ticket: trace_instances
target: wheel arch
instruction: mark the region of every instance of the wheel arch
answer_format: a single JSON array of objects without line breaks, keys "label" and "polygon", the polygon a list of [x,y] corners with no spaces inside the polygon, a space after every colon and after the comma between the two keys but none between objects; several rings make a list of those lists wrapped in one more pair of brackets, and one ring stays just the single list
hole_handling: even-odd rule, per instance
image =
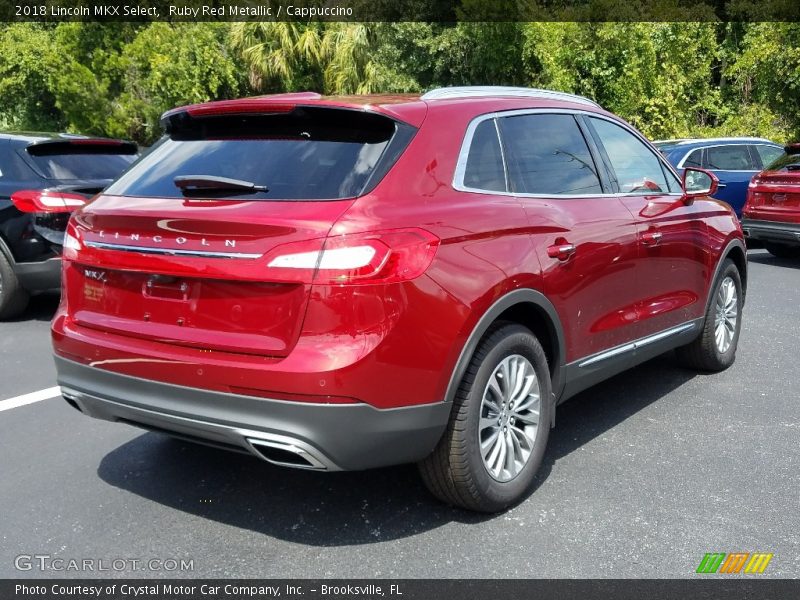
[{"label": "wheel arch", "polygon": [[742,305],[744,305],[746,299],[747,279],[747,262],[746,247],[744,241],[738,238],[734,238],[727,243],[720,255],[721,257],[717,263],[712,277],[709,283],[704,315],[705,315],[712,300],[714,286],[725,260],[730,258],[736,266],[740,275],[742,286]]},{"label": "wheel arch", "polygon": [[1,234],[0,237],[0,254],[2,254],[13,267],[16,262],[13,254],[9,246]]},{"label": "wheel arch", "polygon": [[492,325],[499,321],[506,321],[523,325],[530,329],[537,337],[542,345],[548,360],[554,401],[559,397],[563,389],[563,367],[565,363],[565,346],[563,328],[554,305],[539,291],[526,288],[511,291],[494,302],[483,314],[473,328],[464,345],[450,377],[445,396],[445,402],[452,402],[456,394],[458,387],[479,344]]}]

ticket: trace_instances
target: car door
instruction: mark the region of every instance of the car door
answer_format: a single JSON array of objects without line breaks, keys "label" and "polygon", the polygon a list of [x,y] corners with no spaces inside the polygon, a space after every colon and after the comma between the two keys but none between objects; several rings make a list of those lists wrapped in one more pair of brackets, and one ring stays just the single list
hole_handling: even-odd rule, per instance
[{"label": "car door", "polygon": [[608,177],[598,165],[592,142],[586,139],[574,113],[538,110],[501,115],[497,120],[502,136],[511,190],[524,206],[534,244],[542,267],[544,291],[555,306],[564,328],[566,359],[569,363],[628,342],[635,334],[636,324],[634,267],[637,256],[637,231],[632,215],[609,187]]},{"label": "car door", "polygon": [[620,200],[634,216],[638,226],[638,238],[635,274],[638,322],[635,337],[643,338],[681,328],[704,314],[706,293],[705,286],[706,257],[709,250],[708,231],[699,206],[683,202],[680,182],[662,158],[638,133],[616,121],[598,116],[585,117],[603,157],[608,163]]},{"label": "car door", "polygon": [[750,145],[741,143],[710,146],[706,148],[704,153],[703,168],[710,170],[718,177],[720,183],[719,188],[714,197],[727,203],[731,206],[739,218],[746,199],[747,190],[750,180],[759,170],[760,161],[755,153],[750,151]]}]

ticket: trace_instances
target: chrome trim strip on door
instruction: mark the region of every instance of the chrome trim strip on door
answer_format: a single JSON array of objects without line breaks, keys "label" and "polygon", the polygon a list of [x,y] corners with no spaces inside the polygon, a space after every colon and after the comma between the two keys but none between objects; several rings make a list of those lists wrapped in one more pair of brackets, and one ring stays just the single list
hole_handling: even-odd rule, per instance
[{"label": "chrome trim strip on door", "polygon": [[577,365],[581,368],[583,368],[622,354],[630,352],[637,349],[664,339],[687,331],[697,327],[697,322],[692,321],[637,340],[611,349],[584,360]]}]

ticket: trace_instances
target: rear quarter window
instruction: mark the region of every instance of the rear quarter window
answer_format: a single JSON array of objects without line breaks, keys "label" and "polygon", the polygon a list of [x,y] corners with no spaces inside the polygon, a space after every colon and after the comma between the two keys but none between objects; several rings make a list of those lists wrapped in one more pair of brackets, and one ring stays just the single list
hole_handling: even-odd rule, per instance
[{"label": "rear quarter window", "polygon": [[471,142],[467,158],[463,181],[465,187],[473,189],[489,191],[506,191],[505,172],[501,147],[494,119],[488,119],[481,122],[475,129]]}]

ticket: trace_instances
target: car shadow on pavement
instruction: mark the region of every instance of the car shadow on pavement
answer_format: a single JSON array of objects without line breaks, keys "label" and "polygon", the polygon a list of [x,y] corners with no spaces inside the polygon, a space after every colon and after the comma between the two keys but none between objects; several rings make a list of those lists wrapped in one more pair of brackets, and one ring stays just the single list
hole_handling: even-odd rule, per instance
[{"label": "car shadow on pavement", "polygon": [[[252,457],[179,441],[157,433],[146,433],[108,453],[98,467],[98,476],[108,484],[166,506],[203,518],[268,535],[287,541],[315,546],[341,546],[374,543],[411,536],[435,529],[450,522],[477,523],[495,518],[446,506],[433,499],[425,489],[413,465],[349,473],[317,473],[276,467]],[[551,431],[550,440],[536,487],[544,482],[558,460],[658,400],[697,374],[677,367],[671,355],[665,355],[586,391],[558,408],[556,429]]]},{"label": "car shadow on pavement", "polygon": [[56,293],[45,293],[32,296],[27,307],[24,312],[15,318],[7,319],[6,322],[48,321],[52,320],[58,306],[60,299],[60,295]]},{"label": "car shadow on pavement", "polygon": [[531,494],[545,481],[559,459],[565,457],[594,439],[604,434],[648,406],[660,400],[693,378],[707,375],[679,366],[673,352],[669,352],[637,367],[627,371],[582,392],[556,408],[556,427],[551,430],[546,453]]},{"label": "car shadow on pavement", "polygon": [[754,251],[748,252],[748,262],[787,268],[800,269],[800,259],[788,259],[776,257],[764,250],[756,252]]}]

